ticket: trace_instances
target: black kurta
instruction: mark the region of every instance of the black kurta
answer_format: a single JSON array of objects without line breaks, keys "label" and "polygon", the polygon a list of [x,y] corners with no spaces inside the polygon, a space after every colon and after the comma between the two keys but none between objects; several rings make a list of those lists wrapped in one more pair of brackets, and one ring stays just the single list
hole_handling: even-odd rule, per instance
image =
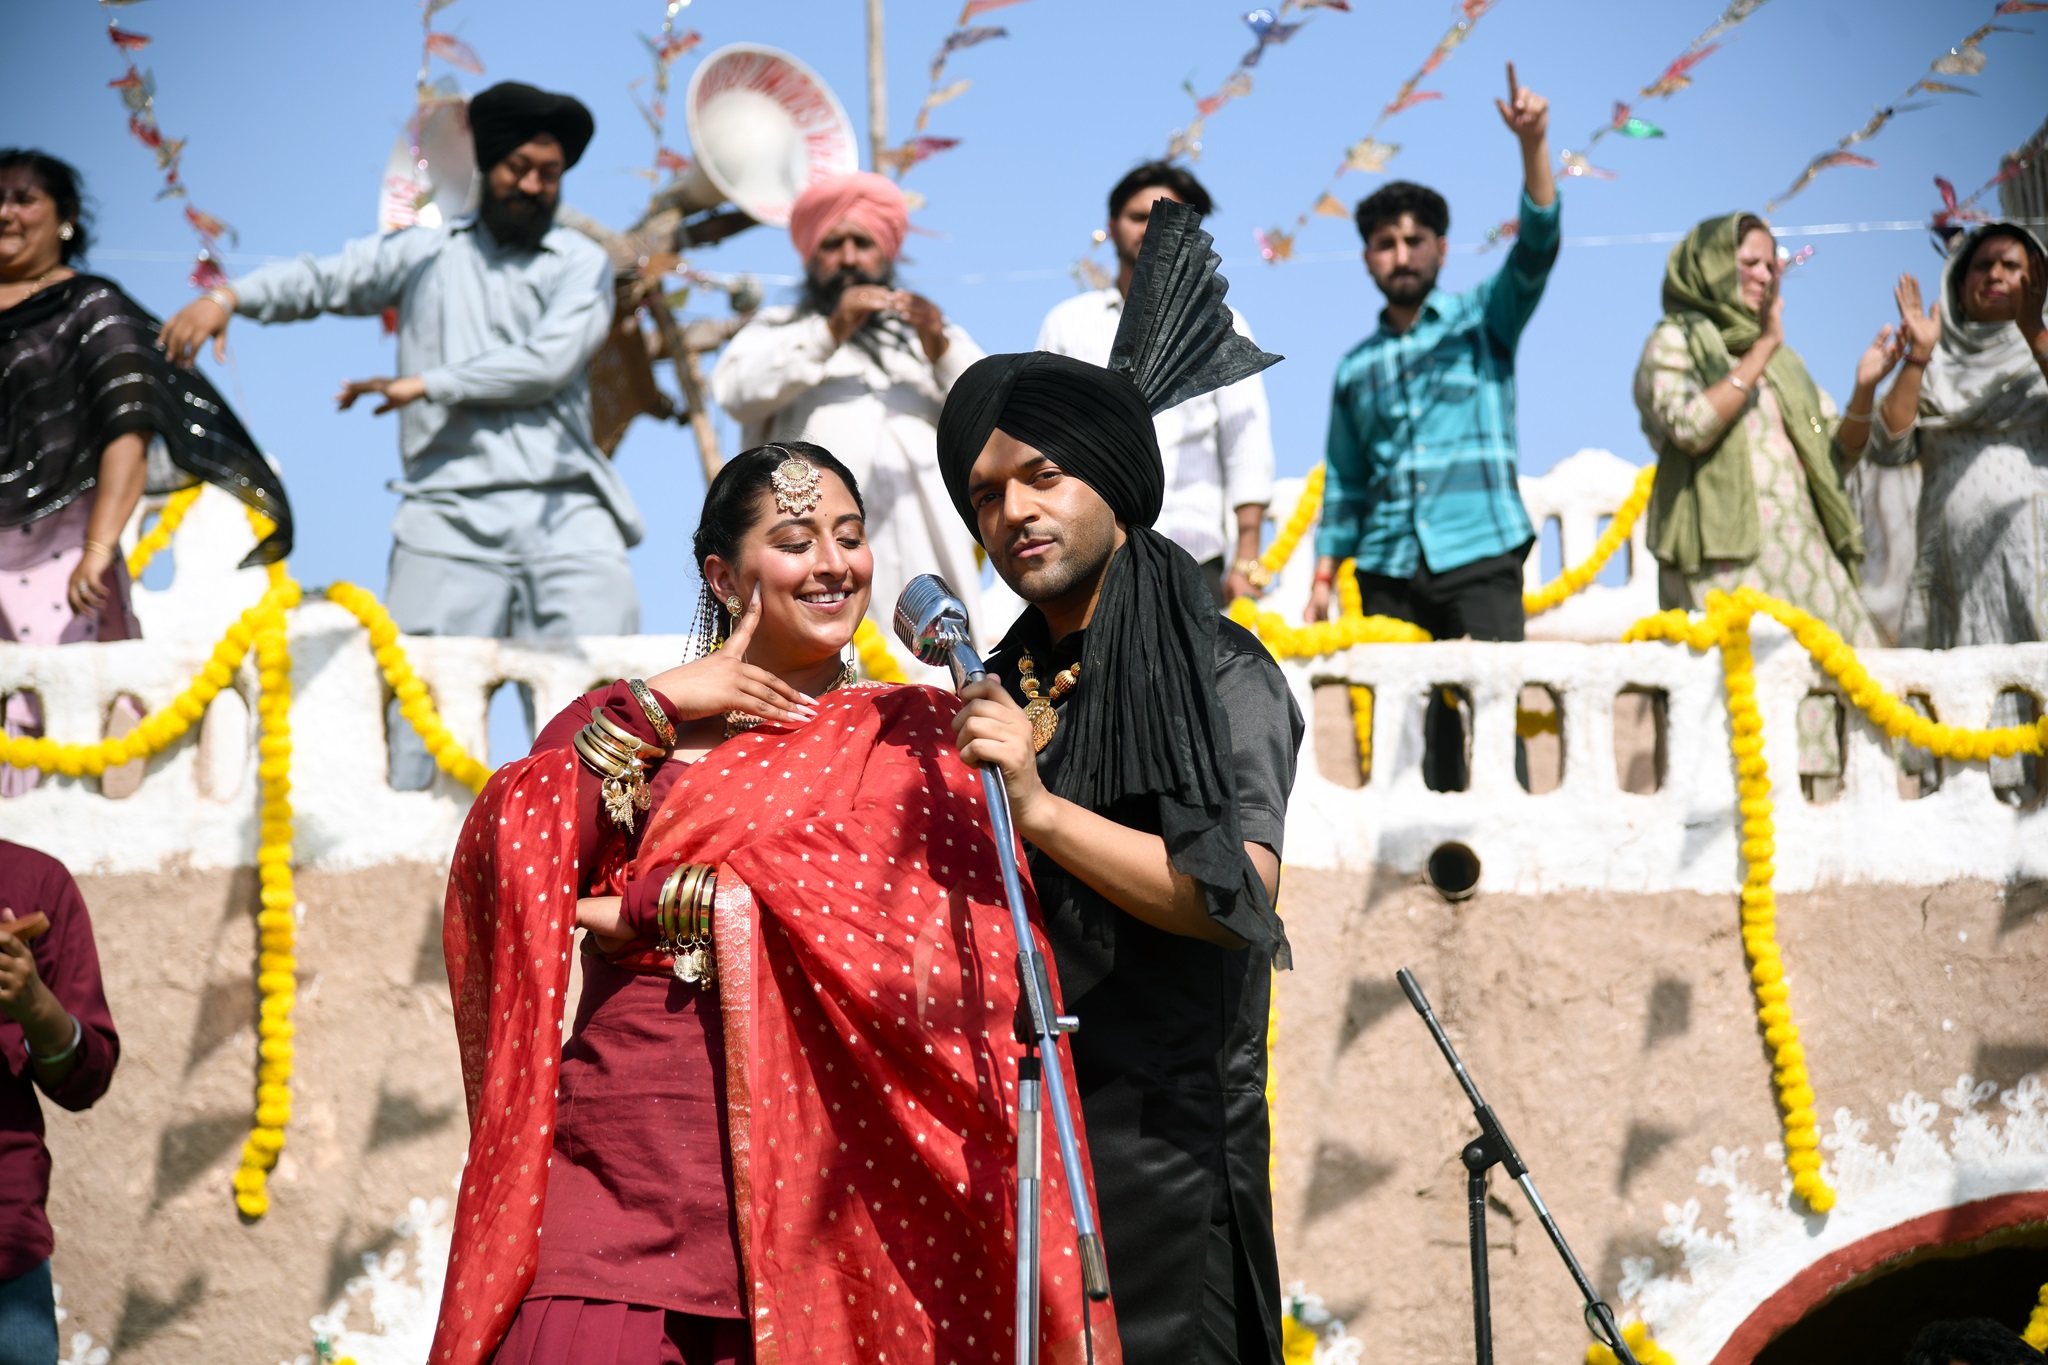
[{"label": "black kurta", "polygon": [[[1097,1180],[1097,1198],[1124,1355],[1129,1365],[1185,1365],[1198,1360],[1280,1361],[1282,1305],[1273,1230],[1265,1085],[1271,953],[1263,947],[1233,950],[1153,928],[1123,912],[1034,848],[1027,853],[1066,1006],[1081,1022],[1070,1043]],[[1254,636],[1226,618],[1216,636],[1216,690],[1228,718],[1242,838],[1281,854],[1286,807],[1305,725],[1280,670]],[[1042,686],[1083,655],[1085,630],[1052,644],[1039,613],[1028,609],[1004,644],[1030,650]],[[1156,800],[1147,798],[1099,813],[1135,830],[1159,832]],[[1038,757],[1046,788],[1058,794],[1068,735],[1063,727]],[[989,664],[1021,703],[1015,651],[1006,647]],[[1079,688],[1146,685],[1143,678],[1084,678]],[[1235,1298],[1237,1325],[1229,1328],[1229,1298]]]}]

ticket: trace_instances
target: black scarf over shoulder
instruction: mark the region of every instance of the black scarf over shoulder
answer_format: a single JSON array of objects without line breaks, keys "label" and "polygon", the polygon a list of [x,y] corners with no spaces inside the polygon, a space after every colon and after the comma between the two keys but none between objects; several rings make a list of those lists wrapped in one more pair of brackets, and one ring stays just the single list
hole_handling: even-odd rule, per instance
[{"label": "black scarf over shoulder", "polygon": [[[1154,797],[1171,865],[1201,885],[1211,917],[1242,940],[1269,948],[1278,967],[1291,965],[1284,929],[1243,845],[1236,798],[1229,720],[1215,689],[1217,610],[1198,567],[1187,552],[1150,528],[1163,506],[1164,472],[1152,414],[1276,363],[1235,330],[1211,241],[1194,210],[1164,199],[1155,204],[1107,369],[1045,352],[989,356],[969,368],[951,388],[938,428],[939,463],[950,493],[970,531],[977,525],[965,494],[971,467],[996,429],[1034,448],[1103,495],[1125,527],[1127,540],[1108,568],[1086,638],[1082,674],[1088,681],[1063,705],[1061,727],[1072,731],[1057,779],[1058,795],[1102,812],[1135,797]],[[1044,625],[1029,609],[998,651],[1008,656]]]},{"label": "black scarf over shoulder", "polygon": [[160,323],[109,279],[82,274],[42,290],[0,315],[0,528],[16,528],[58,511],[97,488],[100,454],[111,441],[130,433],[151,433],[163,441],[148,463],[147,492],[168,493],[203,481],[215,484],[270,519],[276,529],[243,560],[244,566],[268,564],[288,555],[293,539],[292,515],[279,477],[213,385],[200,372],[172,367],[157,344]]}]

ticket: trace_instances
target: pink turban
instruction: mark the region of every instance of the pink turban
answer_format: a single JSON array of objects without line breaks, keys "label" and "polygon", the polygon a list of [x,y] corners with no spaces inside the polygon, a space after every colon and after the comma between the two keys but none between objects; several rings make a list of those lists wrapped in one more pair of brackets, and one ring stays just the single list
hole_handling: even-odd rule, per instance
[{"label": "pink turban", "polygon": [[888,177],[870,172],[853,172],[812,183],[792,206],[789,224],[792,239],[803,261],[808,262],[831,230],[849,218],[871,236],[891,261],[897,257],[908,229],[908,207],[900,189]]}]

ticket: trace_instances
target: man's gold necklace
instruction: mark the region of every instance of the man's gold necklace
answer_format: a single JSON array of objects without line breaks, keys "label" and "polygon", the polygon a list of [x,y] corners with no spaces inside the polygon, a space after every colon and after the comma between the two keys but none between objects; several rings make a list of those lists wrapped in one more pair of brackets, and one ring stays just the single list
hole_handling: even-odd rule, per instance
[{"label": "man's gold necklace", "polygon": [[1058,724],[1056,704],[1078,684],[1082,667],[1078,661],[1054,675],[1049,695],[1041,695],[1041,684],[1035,672],[1035,662],[1026,650],[1019,658],[1019,684],[1027,699],[1024,710],[1031,725],[1034,752],[1043,752],[1055,734]]}]

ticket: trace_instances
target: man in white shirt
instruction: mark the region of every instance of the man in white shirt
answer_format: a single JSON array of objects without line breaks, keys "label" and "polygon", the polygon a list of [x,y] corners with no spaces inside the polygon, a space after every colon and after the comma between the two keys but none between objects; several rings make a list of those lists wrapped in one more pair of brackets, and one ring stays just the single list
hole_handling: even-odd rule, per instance
[{"label": "man in white shirt", "polygon": [[[896,286],[894,266],[909,224],[902,192],[887,177],[863,172],[828,179],[808,188],[793,207],[789,231],[805,266],[806,281],[798,304],[762,309],[729,343],[709,378],[712,396],[743,428],[743,446],[802,439],[822,445],[849,466],[862,487],[874,564],[870,618],[886,632],[901,588],[915,575],[938,572],[953,587],[983,632],[975,545],[958,517],[936,464],[936,423],[951,384],[984,353],[929,300]],[[915,681],[936,681],[943,675],[898,655]]]},{"label": "man in white shirt", "polygon": [[[1166,473],[1166,501],[1154,529],[1185,548],[1201,566],[1220,607],[1239,596],[1258,596],[1268,579],[1258,560],[1262,526],[1271,495],[1274,465],[1269,408],[1261,377],[1253,376],[1157,414],[1155,424]],[[1035,348],[1106,366],[1153,203],[1162,198],[1190,205],[1206,217],[1212,210],[1211,196],[1189,171],[1166,162],[1147,162],[1125,175],[1110,192],[1108,232],[1119,259],[1116,286],[1082,294],[1058,304],[1045,318]],[[1232,308],[1237,331],[1251,339],[1244,317]]]}]

